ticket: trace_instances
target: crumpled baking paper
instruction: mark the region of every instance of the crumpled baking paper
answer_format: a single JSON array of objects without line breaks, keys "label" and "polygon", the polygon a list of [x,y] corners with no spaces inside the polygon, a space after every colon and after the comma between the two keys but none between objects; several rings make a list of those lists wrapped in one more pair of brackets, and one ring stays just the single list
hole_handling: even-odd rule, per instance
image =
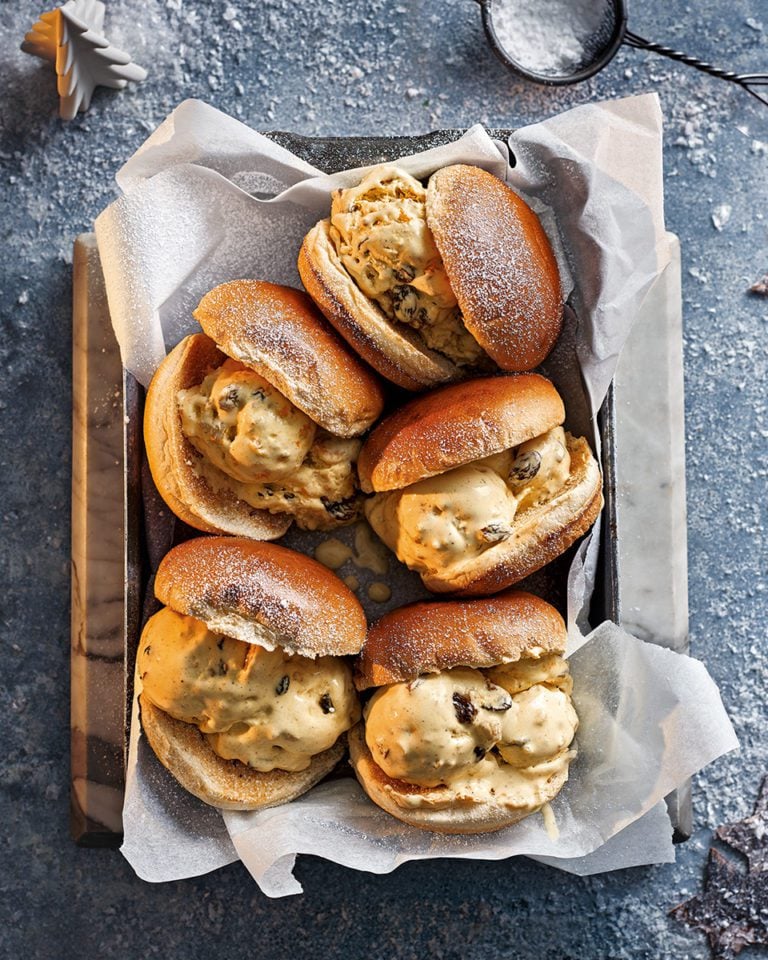
[{"label": "crumpled baking paper", "polygon": [[[262,812],[218,812],[187,794],[158,762],[141,736],[135,703],[127,774],[123,853],[141,877],[157,882],[201,874],[240,858],[269,897],[300,892],[292,871],[297,853],[311,853],[360,870],[384,873],[409,860],[439,857],[498,859],[522,854],[571,872],[585,874],[675,859],[663,797],[699,769],[738,744],[715,686],[700,662],[631,637],[614,624],[604,624],[588,635],[585,618],[594,580],[599,540],[594,534],[583,542],[571,566],[568,584],[569,648],[579,717],[578,755],[566,785],[552,805],[560,836],[552,840],[538,814],[498,833],[473,837],[435,836],[400,823],[369,803],[354,778],[327,781],[293,803]],[[246,276],[299,286],[295,258],[305,231],[328,212],[330,190],[360,181],[360,169],[326,176],[251,129],[200,102],[188,101],[179,106],[117,174],[123,195],[97,218],[96,230],[112,318],[125,365],[145,386],[169,348],[197,327],[190,314],[203,294],[218,283]],[[517,130],[506,146],[494,140],[478,125],[452,144],[397,161],[418,178],[455,161],[479,165],[508,180],[541,211],[571,290],[566,334],[545,368],[565,397],[571,427],[596,439],[592,422],[608,388],[622,346],[647,293],[667,265],[661,166],[661,114],[654,95],[579,107],[550,120]]]}]

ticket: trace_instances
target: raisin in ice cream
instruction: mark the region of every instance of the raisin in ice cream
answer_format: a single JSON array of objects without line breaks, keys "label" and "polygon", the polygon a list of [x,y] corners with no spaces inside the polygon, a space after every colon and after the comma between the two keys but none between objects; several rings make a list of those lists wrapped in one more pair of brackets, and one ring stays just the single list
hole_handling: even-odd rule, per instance
[{"label": "raisin in ice cream", "polygon": [[570,465],[570,456],[567,449],[565,432],[562,427],[558,426],[544,434],[520,445],[517,449],[514,461],[509,470],[509,484],[521,509],[541,502],[553,496],[568,480]]}]

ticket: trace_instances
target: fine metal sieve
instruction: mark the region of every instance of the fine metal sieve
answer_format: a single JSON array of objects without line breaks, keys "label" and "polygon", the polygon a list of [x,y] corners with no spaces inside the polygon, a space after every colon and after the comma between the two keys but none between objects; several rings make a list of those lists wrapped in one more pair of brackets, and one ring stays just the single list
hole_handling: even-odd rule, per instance
[{"label": "fine metal sieve", "polygon": [[[482,22],[487,39],[496,56],[510,69],[522,77],[537,83],[552,86],[560,86],[574,84],[592,77],[610,62],[622,44],[655,53],[692,67],[710,75],[739,85],[761,102],[768,105],[768,73],[739,74],[725,70],[666,46],[645,39],[627,29],[627,0],[605,0],[605,17],[585,48],[585,57],[573,70],[561,73],[538,71],[519,63],[504,45],[494,23],[494,8],[499,9],[504,0],[475,0],[481,7]],[[549,17],[547,0],[539,0],[542,25]]]}]

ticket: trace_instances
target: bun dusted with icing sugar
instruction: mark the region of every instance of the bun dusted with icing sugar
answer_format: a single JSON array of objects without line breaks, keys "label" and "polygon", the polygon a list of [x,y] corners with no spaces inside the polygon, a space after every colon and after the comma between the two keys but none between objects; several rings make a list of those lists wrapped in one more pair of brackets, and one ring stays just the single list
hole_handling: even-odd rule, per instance
[{"label": "bun dusted with icing sugar", "polygon": [[149,387],[145,415],[145,441],[153,480],[169,507],[183,520],[204,532],[248,536],[268,540],[281,536],[294,520],[303,529],[329,529],[356,519],[362,511],[354,464],[361,443],[356,439],[381,415],[384,399],[378,379],[330,329],[305,293],[254,279],[222,284],[204,296],[195,314],[206,332],[185,338],[162,362]]},{"label": "bun dusted with icing sugar", "polygon": [[563,401],[551,382],[539,374],[481,378],[448,386],[415,398],[381,421],[366,440],[358,458],[358,471],[362,489],[368,493],[399,489],[417,481],[508,449],[563,423],[565,416]]},{"label": "bun dusted with icing sugar", "polygon": [[259,280],[238,280],[219,285],[204,296],[193,314],[206,334],[229,356],[256,371],[271,383],[297,407],[328,432],[341,437],[353,437],[364,433],[382,413],[384,399],[380,381],[348,348],[327,325],[310,298],[302,291]]},{"label": "bun dusted with icing sugar", "polygon": [[137,659],[142,729],[157,757],[186,790],[208,803],[226,809],[256,809],[288,802],[306,791],[333,769],[345,752],[346,734],[360,716],[350,666],[340,657],[360,652],[366,633],[366,620],[359,602],[334,574],[308,557],[275,545],[239,538],[203,537],[180,544],[162,560],[155,579],[156,597],[166,605],[147,622],[141,637]]},{"label": "bun dusted with icing sugar", "polygon": [[418,571],[429,591],[472,596],[494,593],[523,579],[558,556],[590,528],[602,507],[601,472],[586,440],[566,434],[561,425],[566,414],[561,399],[550,382],[537,374],[518,374],[462,382],[416,398],[380,423],[367,440],[357,460],[362,489],[377,494],[365,503],[366,516],[377,534],[409,568]]},{"label": "bun dusted with icing sugar", "polygon": [[502,663],[514,662],[534,650],[540,655],[564,652],[567,634],[562,617],[552,605],[527,592],[510,591],[490,598],[467,601],[418,602],[393,610],[370,627],[364,646],[355,664],[355,684],[359,690],[413,680],[423,674],[435,673],[461,666],[486,669]]},{"label": "bun dusted with icing sugar", "polygon": [[205,537],[190,540],[176,546],[163,558],[156,573],[154,589],[157,600],[179,613],[200,619],[213,631],[272,650],[279,646],[291,654],[308,657],[357,655],[362,645],[367,626],[364,612],[357,598],[332,571],[308,556],[278,545],[231,537]]},{"label": "bun dusted with icing sugar", "polygon": [[306,236],[297,261],[302,282],[325,316],[368,362],[384,376],[406,389],[420,390],[498,367],[511,371],[528,371],[543,361],[558,338],[562,323],[562,298],[558,268],[551,245],[536,215],[512,189],[488,172],[473,166],[451,165],[433,174],[426,189],[410,175],[392,165],[372,169],[358,186],[334,192],[330,217],[316,224]]},{"label": "bun dusted with icing sugar", "polygon": [[563,320],[563,305],[558,267],[550,242],[537,216],[515,191],[486,171],[474,166],[454,165],[438,171],[430,179],[427,200],[427,219],[449,276],[467,327],[484,350],[503,370],[517,372],[532,370],[546,358],[559,336]]},{"label": "bun dusted with icing sugar", "polygon": [[464,834],[495,831],[518,821],[553,800],[567,779],[569,765],[575,754],[571,744],[578,722],[571,700],[572,681],[563,655],[567,635],[562,618],[550,605],[528,593],[512,592],[487,600],[413,604],[387,614],[372,626],[355,670],[358,689],[378,688],[364,710],[364,719],[349,734],[350,757],[357,776],[369,797],[392,816],[419,828],[441,833]]}]

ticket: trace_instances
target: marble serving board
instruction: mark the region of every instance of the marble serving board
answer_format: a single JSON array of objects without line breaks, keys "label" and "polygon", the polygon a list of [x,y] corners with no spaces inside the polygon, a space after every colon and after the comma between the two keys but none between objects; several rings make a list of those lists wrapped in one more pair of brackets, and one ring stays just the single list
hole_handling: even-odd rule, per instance
[{"label": "marble serving board", "polygon": [[[71,829],[78,844],[109,847],[120,843],[122,802],[135,651],[142,624],[155,608],[152,587],[153,572],[169,547],[196,533],[173,517],[155,492],[143,455],[141,431],[143,390],[123,369],[110,320],[95,238],[87,233],[75,241],[73,317],[72,621],[71,712],[72,748]],[[569,408],[569,428],[595,441],[594,428],[599,429],[606,494],[597,585],[590,615],[592,624],[610,618],[642,637],[683,652],[688,650],[680,263],[676,238],[669,236],[672,260],[651,293],[634,328],[596,426],[586,419],[582,385],[574,369],[568,326],[545,370],[555,381]],[[379,162],[455,139],[462,131],[441,131],[418,138],[305,138],[283,132],[270,136],[317,167],[328,171]],[[342,574],[354,573],[369,619],[407,601],[426,595],[418,579],[393,559],[386,574],[352,566],[343,567]],[[570,552],[521,584],[563,608]],[[677,839],[690,835],[690,795],[682,789],[668,799]],[[322,536],[293,531],[280,542],[310,554]],[[379,604],[366,597],[367,586],[378,579],[392,583],[392,599]],[[345,529],[334,535],[354,546],[355,530]],[[504,143],[509,131],[491,131]]]}]

